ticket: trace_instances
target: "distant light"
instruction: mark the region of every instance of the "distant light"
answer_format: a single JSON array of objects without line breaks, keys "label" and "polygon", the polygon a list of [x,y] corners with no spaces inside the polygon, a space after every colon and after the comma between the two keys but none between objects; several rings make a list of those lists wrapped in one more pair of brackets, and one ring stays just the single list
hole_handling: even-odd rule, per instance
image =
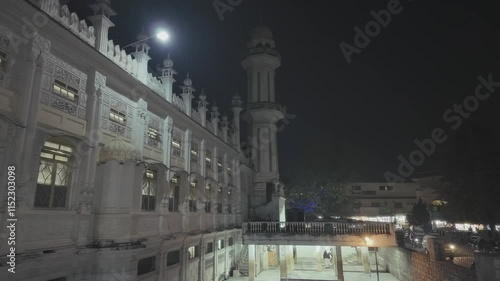
[{"label": "distant light", "polygon": [[318,216],[319,219],[323,219],[323,216]]},{"label": "distant light", "polygon": [[450,249],[453,250],[455,249],[455,246],[453,245],[449,245]]},{"label": "distant light", "polygon": [[170,38],[169,34],[165,31],[159,31],[156,35],[157,39],[158,39],[163,42],[169,41],[167,40]]},{"label": "distant light", "polygon": [[373,240],[371,238],[367,237],[365,237],[366,244],[369,246],[373,245]]}]

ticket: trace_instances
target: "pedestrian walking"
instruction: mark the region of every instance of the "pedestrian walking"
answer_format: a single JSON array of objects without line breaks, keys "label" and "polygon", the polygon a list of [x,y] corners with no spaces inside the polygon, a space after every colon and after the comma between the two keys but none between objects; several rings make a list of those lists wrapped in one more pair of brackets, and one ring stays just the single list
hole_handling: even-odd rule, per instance
[{"label": "pedestrian walking", "polygon": [[323,256],[325,267],[326,269],[330,268],[330,264],[331,258],[330,259],[331,254],[325,249],[324,254],[323,252]]}]

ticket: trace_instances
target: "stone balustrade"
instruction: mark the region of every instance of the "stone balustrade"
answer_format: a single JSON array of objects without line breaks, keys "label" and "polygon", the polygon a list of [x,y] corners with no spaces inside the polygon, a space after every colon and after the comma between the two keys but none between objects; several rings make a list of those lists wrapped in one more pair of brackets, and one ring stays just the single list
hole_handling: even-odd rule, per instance
[{"label": "stone balustrade", "polygon": [[283,233],[298,234],[321,235],[347,235],[370,234],[391,234],[391,223],[361,222],[348,222],[344,223],[336,222],[249,222],[247,223],[243,223],[243,233]]}]

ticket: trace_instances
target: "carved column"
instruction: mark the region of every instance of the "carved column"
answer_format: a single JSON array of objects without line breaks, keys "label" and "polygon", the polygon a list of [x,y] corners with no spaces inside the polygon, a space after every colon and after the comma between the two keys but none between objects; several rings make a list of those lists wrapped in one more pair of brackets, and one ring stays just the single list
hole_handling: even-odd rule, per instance
[{"label": "carved column", "polygon": [[342,253],[341,246],[336,246],[336,261],[337,279],[340,281],[344,281],[343,261],[342,257]]},{"label": "carved column", "polygon": [[[20,105],[23,107],[22,116],[26,118],[21,120],[22,124],[24,124],[25,128],[22,132],[19,141],[20,146],[17,150],[21,156],[20,161],[14,161],[20,168],[21,172],[18,183],[18,193],[17,202],[24,202],[18,205],[20,209],[26,206],[29,194],[31,193],[27,190],[31,186],[32,180],[31,176],[36,169],[35,165],[38,165],[38,161],[34,161],[33,157],[37,158],[39,147],[36,143],[37,129],[37,120],[40,104],[40,91],[44,60],[41,53],[36,56],[32,51],[28,63],[30,66],[28,69],[28,77],[34,77],[26,81],[28,87],[23,95],[22,103],[26,102],[28,106]],[[29,74],[30,70],[34,65],[33,74]]]},{"label": "carved column", "polygon": [[171,117],[167,117],[164,121],[163,144],[162,142],[163,150],[163,164],[170,168],[171,156],[172,132],[173,134],[173,120]]},{"label": "carved column", "polygon": [[248,248],[248,256],[249,260],[248,262],[249,272],[248,277],[249,275],[249,281],[255,281],[256,273],[255,263],[256,249],[255,251],[256,246],[254,245],[249,245]]}]

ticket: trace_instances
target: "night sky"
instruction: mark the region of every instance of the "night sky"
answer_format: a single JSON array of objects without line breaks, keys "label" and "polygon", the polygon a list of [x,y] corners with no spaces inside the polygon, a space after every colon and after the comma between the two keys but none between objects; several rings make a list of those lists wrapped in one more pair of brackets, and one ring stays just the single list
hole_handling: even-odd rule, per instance
[{"label": "night sky", "polygon": [[[366,180],[383,180],[384,170],[397,171],[398,155],[406,157],[415,148],[414,139],[430,138],[433,128],[442,128],[450,137],[448,141],[437,146],[436,153],[426,159],[416,172],[437,168],[447,159],[454,131],[443,119],[444,112],[474,93],[480,75],[486,77],[491,73],[494,81],[500,81],[500,35],[497,1],[444,1],[402,0],[402,9],[360,53],[352,55],[352,61],[349,65],[339,47],[341,41],[353,45],[354,27],[365,28],[366,23],[373,20],[370,10],[387,9],[389,0],[353,1],[265,1],[245,0],[232,11],[224,13],[224,21],[220,20],[211,0],[116,0],[111,2],[118,15],[111,19],[116,24],[109,36],[122,46],[133,42],[143,26],[147,33],[152,33],[157,26],[166,26],[173,37],[166,47],[151,41],[151,68],[155,68],[170,53],[180,74],[176,77],[181,83],[188,71],[197,89],[204,88],[209,100],[215,100],[228,113],[230,97],[237,91],[246,99],[246,76],[240,62],[245,55],[250,29],[258,24],[262,8],[263,21],[274,32],[277,48],[282,56],[282,66],[277,72],[277,88],[278,102],[287,106],[289,114],[296,115],[278,136],[279,141],[281,173],[286,177],[306,169],[319,169],[324,171],[355,170]],[[479,106],[456,132],[479,126],[496,140],[498,136],[498,114],[499,98],[493,93],[490,98],[480,102]],[[71,11],[76,11],[82,17],[91,13],[83,4],[91,1],[73,1],[69,3]],[[498,141],[496,145],[486,149],[498,150]]]}]

